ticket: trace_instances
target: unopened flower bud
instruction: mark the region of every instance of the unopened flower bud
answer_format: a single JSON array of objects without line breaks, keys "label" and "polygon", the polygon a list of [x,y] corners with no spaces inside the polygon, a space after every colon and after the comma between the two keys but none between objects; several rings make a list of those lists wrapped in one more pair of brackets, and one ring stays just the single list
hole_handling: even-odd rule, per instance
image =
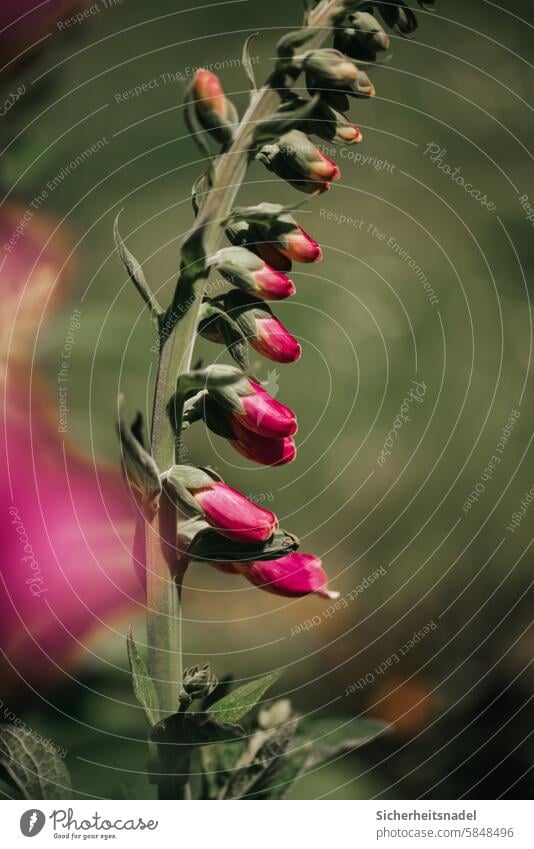
[{"label": "unopened flower bud", "polygon": [[216,678],[211,676],[210,666],[209,663],[201,667],[197,665],[184,670],[182,692],[182,699],[184,695],[188,701],[204,697],[211,694],[214,690],[218,683]]},{"label": "unopened flower bud", "polygon": [[266,300],[280,300],[292,296],[296,290],[292,281],[282,272],[277,270],[269,265],[259,256],[245,248],[239,247],[221,249],[213,258],[213,263],[224,278],[230,283],[247,292],[251,292]]},{"label": "unopened flower bud", "polygon": [[365,12],[358,12],[349,16],[350,26],[335,32],[334,46],[342,52],[354,59],[365,61],[375,61],[378,53],[388,51],[390,44],[390,39],[380,24],[373,15]]},{"label": "unopened flower bud", "polygon": [[241,386],[212,391],[209,396],[220,408],[219,416],[226,417],[233,431],[235,422],[261,436],[273,439],[295,435],[297,428],[296,416],[292,410],[275,399],[259,384],[246,378]]},{"label": "unopened flower bud", "polygon": [[258,158],[272,171],[298,189],[308,193],[323,192],[329,189],[331,182],[340,179],[340,172],[338,166],[315,146],[304,133],[298,130],[293,130],[282,136],[276,144],[264,146]]},{"label": "unopened flower bud", "polygon": [[303,69],[314,81],[316,88],[339,88],[343,89],[350,86],[356,79],[358,69],[355,64],[348,59],[338,50],[325,48],[311,51],[303,58]]},{"label": "unopened flower bud", "polygon": [[241,330],[256,351],[274,362],[285,363],[295,362],[301,355],[301,347],[295,338],[273,314],[269,307],[256,298],[238,291],[234,290],[224,300],[225,309]]},{"label": "unopened flower bud", "polygon": [[220,144],[228,144],[232,139],[235,126],[238,120],[238,114],[233,104],[225,95],[219,79],[216,75],[205,69],[199,69],[195,74],[192,84],[192,93],[195,100],[195,111],[200,125],[212,135]]}]

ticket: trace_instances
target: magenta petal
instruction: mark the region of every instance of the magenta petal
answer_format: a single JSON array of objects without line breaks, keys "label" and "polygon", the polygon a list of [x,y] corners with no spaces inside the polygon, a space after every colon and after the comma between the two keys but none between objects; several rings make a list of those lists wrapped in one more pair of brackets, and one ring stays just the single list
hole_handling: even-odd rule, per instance
[{"label": "magenta petal", "polygon": [[[142,590],[132,567],[131,546],[133,531],[133,517],[130,499],[118,473],[77,452],[66,434],[58,432],[58,409],[31,366],[34,338],[48,303],[61,297],[65,274],[58,277],[67,252],[56,236],[44,247],[53,229],[39,213],[7,254],[0,276],[3,309],[0,324],[6,341],[12,328],[14,344],[5,356],[6,402],[2,412],[0,508],[2,547],[0,555],[0,584],[3,595],[0,629],[2,696],[16,699],[24,685],[41,689],[68,678],[71,669],[89,654],[90,638],[101,630],[113,633],[119,614],[131,617],[142,611]],[[5,207],[0,216],[0,242],[9,243],[23,211]]]},{"label": "magenta petal", "polygon": [[328,579],[319,558],[311,554],[293,552],[277,560],[250,563],[246,564],[233,564],[253,584],[271,593],[288,597],[299,597],[314,593],[325,598],[333,599],[338,597],[339,593],[327,590]]},{"label": "magenta petal", "polygon": [[302,350],[300,345],[279,320],[275,316],[256,319],[256,336],[249,339],[251,345],[259,353],[273,361],[281,363],[295,362],[300,358]]},{"label": "magenta petal", "polygon": [[243,396],[241,400],[244,410],[243,414],[234,414],[236,419],[246,428],[264,437],[277,438],[291,436],[297,431],[297,423],[295,414],[290,408],[277,401],[257,383],[249,382],[254,391],[251,395]]},{"label": "magenta petal", "polygon": [[285,464],[294,461],[296,454],[296,447],[292,437],[276,438],[270,438],[258,435],[242,425],[234,419],[232,423],[235,439],[230,442],[235,450],[243,456],[252,461],[267,466],[276,466]]},{"label": "magenta petal", "polygon": [[278,526],[276,515],[253,503],[238,491],[220,482],[215,482],[212,486],[193,492],[194,497],[204,512],[204,518],[211,526],[223,535],[236,541],[251,542],[264,541],[270,538]]},{"label": "magenta petal", "polygon": [[322,258],[322,252],[320,247],[316,241],[298,224],[296,229],[284,235],[280,239],[280,244],[277,245],[278,249],[283,255],[292,260],[304,263],[319,262]]}]

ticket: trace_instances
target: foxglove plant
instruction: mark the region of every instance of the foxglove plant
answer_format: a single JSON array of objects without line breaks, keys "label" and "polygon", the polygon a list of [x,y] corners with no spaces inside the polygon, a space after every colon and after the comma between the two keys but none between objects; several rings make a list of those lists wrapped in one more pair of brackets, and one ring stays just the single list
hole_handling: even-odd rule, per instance
[{"label": "foxglove plant", "polygon": [[[309,5],[303,28],[280,39],[276,64],[266,83],[258,89],[248,59],[249,37],[244,47],[244,63],[251,86],[250,105],[241,119],[216,76],[205,69],[197,72],[185,99],[184,112],[189,131],[211,164],[193,186],[194,224],[182,247],[180,272],[172,301],[165,310],[149,288],[139,264],[126,247],[115,224],[115,238],[120,257],[150,312],[158,334],[159,361],[149,444],[143,436],[140,415],[130,427],[120,406],[119,427],[124,473],[138,508],[136,552],[146,590],[148,664],[141,659],[130,632],[127,645],[135,692],[150,724],[150,774],[161,798],[191,798],[191,759],[199,756],[203,778],[198,791],[203,798],[279,798],[309,765],[359,744],[377,732],[377,725],[357,723],[340,745],[311,752],[298,720],[285,700],[259,712],[259,728],[247,739],[239,723],[277,677],[275,672],[227,693],[227,683],[218,684],[207,666],[183,670],[180,617],[184,574],[193,561],[203,561],[226,573],[239,574],[261,589],[291,598],[312,594],[334,599],[319,557],[297,551],[298,539],[278,526],[276,515],[244,497],[210,469],[182,463],[182,438],[187,429],[202,421],[251,461],[274,466],[294,461],[297,424],[294,412],[270,396],[251,372],[246,344],[276,363],[292,363],[302,355],[299,343],[275,316],[267,303],[292,296],[296,288],[288,275],[294,262],[315,263],[323,257],[319,246],[293,218],[294,209],[263,201],[247,208],[234,205],[249,162],[256,159],[295,188],[311,196],[327,191],[340,176],[339,168],[310,139],[308,133],[342,144],[359,143],[363,135],[345,114],[351,98],[373,97],[376,89],[357,61],[372,61],[389,46],[389,38],[373,12],[402,35],[409,35],[416,26],[415,16],[405,3],[324,0]],[[191,368],[196,335],[226,346],[236,365]],[[231,287],[218,297],[206,297],[206,284],[215,269]],[[291,91],[302,74],[309,97]],[[233,758],[222,750],[234,746]],[[321,46],[332,37],[333,47]]]}]

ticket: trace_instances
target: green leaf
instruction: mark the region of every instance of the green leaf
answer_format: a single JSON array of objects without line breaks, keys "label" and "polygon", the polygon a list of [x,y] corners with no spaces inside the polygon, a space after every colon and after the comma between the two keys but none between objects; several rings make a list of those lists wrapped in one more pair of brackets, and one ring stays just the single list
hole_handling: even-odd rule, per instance
[{"label": "green leaf", "polygon": [[132,683],[134,692],[138,702],[143,708],[147,720],[150,725],[157,724],[159,717],[159,706],[157,694],[152,680],[149,675],[147,667],[144,661],[139,654],[133,638],[132,625],[130,625],[128,630],[127,641],[127,648],[128,658],[132,676]]},{"label": "green leaf", "polygon": [[283,59],[289,59],[293,57],[294,53],[304,47],[308,41],[312,40],[318,33],[319,29],[306,26],[305,28],[291,32],[280,39],[277,46],[277,55]]},{"label": "green leaf", "polygon": [[283,530],[277,530],[268,541],[256,543],[243,543],[228,539],[211,528],[206,528],[199,531],[194,537],[188,552],[190,558],[197,561],[244,562],[272,560],[277,559],[297,549],[300,542],[296,537]]},{"label": "green leaf", "polygon": [[204,227],[195,227],[187,237],[181,248],[181,267],[179,284],[176,288],[173,300],[163,320],[163,325],[168,321],[170,327],[174,326],[178,317],[184,315],[190,307],[192,300],[193,284],[206,273],[206,256],[204,246]]},{"label": "green leaf", "polygon": [[162,487],[158,468],[154,460],[135,435],[140,433],[140,419],[138,415],[132,428],[128,425],[125,419],[123,407],[123,397],[119,396],[118,430],[121,447],[123,464],[127,478],[133,487],[140,495],[145,514],[152,515],[157,511]]},{"label": "green leaf", "polygon": [[164,314],[164,309],[159,303],[149,287],[145,278],[141,265],[131,252],[127,248],[119,232],[118,223],[122,209],[117,215],[115,219],[113,231],[115,244],[120,258],[128,273],[130,279],[149,308],[155,324],[159,328],[161,319]]},{"label": "green leaf", "polygon": [[245,746],[242,741],[231,746],[220,744],[207,745],[201,748],[200,754],[205,790],[202,798],[215,799],[232,774]]},{"label": "green leaf", "polygon": [[172,487],[181,490],[183,486],[189,489],[199,489],[212,486],[214,482],[217,478],[208,471],[204,469],[186,465],[173,465],[167,475],[167,479]]},{"label": "green leaf", "polygon": [[235,724],[255,706],[269,687],[276,682],[281,675],[281,671],[274,671],[260,678],[248,682],[221,699],[212,706],[211,710],[219,723],[226,724]]},{"label": "green leaf", "polygon": [[72,792],[69,774],[63,761],[52,744],[39,738],[29,729],[10,725],[1,725],[0,730],[0,764],[6,772],[11,784],[15,786],[26,799],[36,800],[59,799],[69,798]]},{"label": "green leaf", "polygon": [[252,92],[256,92],[257,86],[255,76],[250,57],[250,47],[254,39],[258,36],[258,31],[248,36],[244,43],[242,55],[242,64],[248,79]]}]

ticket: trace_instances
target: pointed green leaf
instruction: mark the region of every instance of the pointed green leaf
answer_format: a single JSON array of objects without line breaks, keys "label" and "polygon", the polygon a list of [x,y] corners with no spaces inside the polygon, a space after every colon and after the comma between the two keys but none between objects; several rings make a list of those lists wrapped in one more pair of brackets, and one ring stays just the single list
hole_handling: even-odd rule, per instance
[{"label": "pointed green leaf", "polygon": [[235,724],[255,706],[269,687],[276,682],[281,675],[281,671],[274,671],[262,677],[246,683],[218,701],[211,707],[211,711],[219,723],[228,724]]},{"label": "pointed green leaf", "polygon": [[300,542],[296,537],[283,530],[276,531],[269,541],[256,543],[244,543],[231,540],[223,536],[211,528],[205,528],[197,533],[188,552],[190,559],[200,561],[239,562],[263,561],[277,559],[297,549]]},{"label": "pointed green leaf", "polygon": [[70,798],[71,793],[71,784],[68,771],[56,748],[50,743],[41,739],[29,729],[6,724],[0,727],[0,765],[7,775],[10,783],[15,786],[26,799],[38,800]]},{"label": "pointed green leaf", "polygon": [[120,210],[115,219],[113,231],[115,243],[120,258],[127,271],[130,278],[148,307],[155,322],[158,328],[160,320],[164,313],[164,309],[159,303],[149,287],[145,278],[141,265],[131,252],[127,248],[119,232],[118,223],[120,215]]},{"label": "pointed green leaf", "polygon": [[152,680],[149,675],[147,667],[144,661],[139,654],[133,638],[132,626],[130,625],[128,630],[127,641],[127,648],[128,658],[132,676],[132,684],[135,695],[139,703],[143,708],[147,720],[150,725],[157,724],[159,717],[159,707],[157,694]]},{"label": "pointed green leaf", "polygon": [[[131,485],[140,495],[144,510],[148,514],[153,513],[158,509],[159,499],[161,492],[161,483],[158,469],[154,460],[136,436],[133,429],[126,422],[123,409],[123,399],[120,395],[119,401],[118,430],[122,454],[122,460],[127,478]],[[139,414],[134,423],[135,432],[139,435]]]}]

